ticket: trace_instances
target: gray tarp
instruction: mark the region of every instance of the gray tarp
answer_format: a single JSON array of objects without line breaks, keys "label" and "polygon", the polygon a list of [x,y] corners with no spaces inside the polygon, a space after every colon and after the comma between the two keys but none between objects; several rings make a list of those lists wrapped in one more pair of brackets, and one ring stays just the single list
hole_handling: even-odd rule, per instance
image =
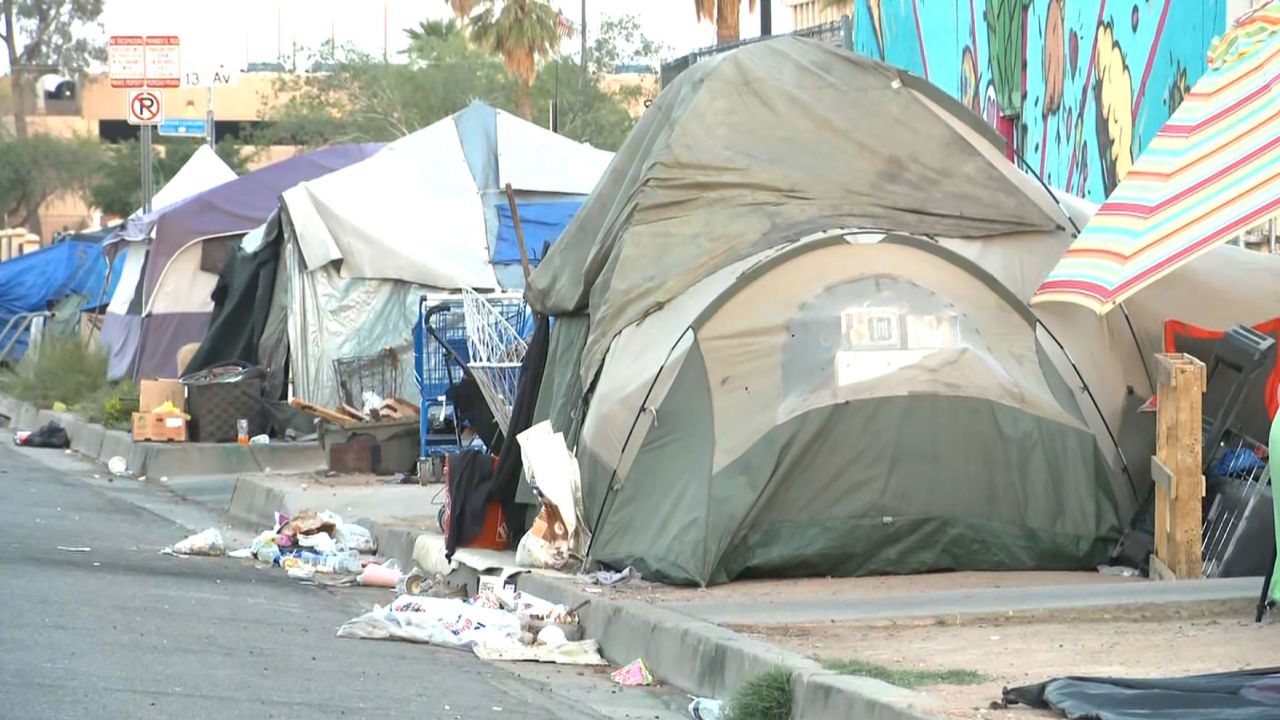
[{"label": "gray tarp", "polygon": [[531,278],[527,294],[537,310],[555,315],[589,310],[592,324],[581,367],[582,378],[589,383],[614,336],[626,326],[717,269],[789,238],[834,227],[886,228],[914,234],[965,238],[1058,228],[1065,220],[1041,198],[1029,200],[1016,168],[1003,160],[990,135],[948,108],[932,89],[886,65],[804,39],[783,38],[753,45],[695,65],[660,95],[628,138],[586,204]]}]

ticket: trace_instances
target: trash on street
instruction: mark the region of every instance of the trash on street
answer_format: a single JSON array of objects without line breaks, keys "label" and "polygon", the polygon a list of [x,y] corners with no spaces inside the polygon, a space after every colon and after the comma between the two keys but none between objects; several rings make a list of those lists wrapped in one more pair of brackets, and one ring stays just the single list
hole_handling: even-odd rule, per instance
[{"label": "trash on street", "polygon": [[638,659],[613,672],[610,677],[614,682],[626,687],[645,686],[652,685],[654,680],[643,659]]},{"label": "trash on street", "polygon": [[58,546],[57,550],[66,552],[79,553],[91,552],[91,548],[86,546]]},{"label": "trash on street", "polygon": [[720,720],[723,712],[723,701],[709,698],[693,697],[688,709],[691,716],[696,720]]},{"label": "trash on street", "polygon": [[190,536],[175,544],[160,550],[161,554],[180,556],[219,556],[224,554],[224,543],[221,533],[215,528],[211,528]]}]

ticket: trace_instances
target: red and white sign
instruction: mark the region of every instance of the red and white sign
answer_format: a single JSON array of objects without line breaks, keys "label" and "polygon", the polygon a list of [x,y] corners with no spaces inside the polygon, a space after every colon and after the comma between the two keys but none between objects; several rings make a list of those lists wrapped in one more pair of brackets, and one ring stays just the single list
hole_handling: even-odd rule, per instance
[{"label": "red and white sign", "polygon": [[163,94],[158,90],[134,90],[129,93],[127,113],[128,123],[134,125],[158,125],[164,122],[163,101]]},{"label": "red and white sign", "polygon": [[181,86],[182,73],[179,36],[147,36],[145,40],[145,73],[146,87],[155,88],[176,88]]},{"label": "red and white sign", "polygon": [[115,88],[137,88],[144,87],[146,74],[146,55],[145,38],[141,36],[111,36],[108,45],[109,84]]}]

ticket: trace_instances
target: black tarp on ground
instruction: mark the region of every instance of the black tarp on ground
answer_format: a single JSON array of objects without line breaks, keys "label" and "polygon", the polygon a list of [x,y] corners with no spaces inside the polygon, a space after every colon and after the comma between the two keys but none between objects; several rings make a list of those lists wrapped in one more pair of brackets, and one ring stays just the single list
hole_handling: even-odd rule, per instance
[{"label": "black tarp on ground", "polygon": [[1070,677],[1053,679],[1045,683],[1009,689],[1004,694],[1005,703],[1058,711],[1071,720],[1272,720],[1280,718],[1280,667],[1175,678],[1140,679]]},{"label": "black tarp on ground", "polygon": [[212,296],[214,308],[206,336],[184,372],[190,373],[216,366],[238,362],[256,366],[260,364],[258,349],[270,309],[282,244],[278,214],[273,214],[265,229],[263,245],[254,253],[247,253],[237,247],[228,256]]}]

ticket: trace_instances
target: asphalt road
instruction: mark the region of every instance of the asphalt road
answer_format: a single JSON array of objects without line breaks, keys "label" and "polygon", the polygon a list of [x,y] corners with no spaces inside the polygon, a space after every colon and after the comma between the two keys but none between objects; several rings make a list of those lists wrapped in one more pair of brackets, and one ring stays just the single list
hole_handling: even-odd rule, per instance
[{"label": "asphalt road", "polygon": [[[463,651],[402,643],[335,638],[336,627],[375,602],[387,602],[386,592],[331,590],[291,582],[277,572],[222,558],[180,558],[158,555],[158,549],[188,535],[186,529],[127,500],[120,485],[96,487],[67,473],[35,462],[9,445],[0,446],[0,716],[23,720],[118,719],[363,718],[599,718],[556,693],[548,682],[519,677]],[[68,552],[58,547],[91,547],[89,552]]]}]

